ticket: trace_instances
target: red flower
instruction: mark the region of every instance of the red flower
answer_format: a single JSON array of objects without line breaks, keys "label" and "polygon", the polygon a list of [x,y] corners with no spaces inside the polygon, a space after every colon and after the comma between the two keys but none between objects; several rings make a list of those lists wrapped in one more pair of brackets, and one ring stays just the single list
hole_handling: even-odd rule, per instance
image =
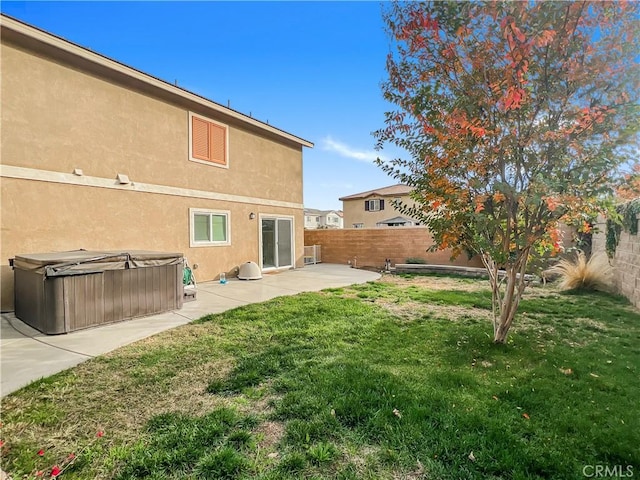
[{"label": "red flower", "polygon": [[44,474],[44,472],[42,471],[36,471],[34,475],[37,477],[42,477]]},{"label": "red flower", "polygon": [[51,471],[51,475],[52,477],[56,477],[61,474],[61,469],[56,465],[54,465]]},{"label": "red flower", "polygon": [[99,430],[96,435],[99,439],[100,438],[104,436],[104,432],[100,430]]},{"label": "red flower", "polygon": [[0,449],[3,445],[4,447],[4,441],[2,440],[0,440]]},{"label": "red flower", "polygon": [[38,456],[44,456],[44,449],[40,449],[37,453]]},{"label": "red flower", "polygon": [[74,453],[70,453],[67,458],[67,460],[71,461],[72,460],[76,458],[75,454]]}]

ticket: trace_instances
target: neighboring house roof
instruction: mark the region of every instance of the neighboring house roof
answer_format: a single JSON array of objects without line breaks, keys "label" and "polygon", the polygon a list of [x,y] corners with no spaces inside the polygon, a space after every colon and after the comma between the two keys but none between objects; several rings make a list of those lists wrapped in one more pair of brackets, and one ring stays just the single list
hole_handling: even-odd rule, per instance
[{"label": "neighboring house roof", "polygon": [[307,208],[304,209],[304,214],[307,215],[316,215],[323,216],[328,214],[333,213],[337,214],[339,216],[343,216],[342,215],[341,211],[331,210],[322,210]]},{"label": "neighboring house roof", "polygon": [[316,209],[306,208],[304,210],[304,214],[307,215],[323,215],[324,213],[324,211]]},{"label": "neighboring house roof", "polygon": [[342,197],[338,199],[341,201],[347,200],[362,199],[375,195],[378,196],[397,196],[406,195],[410,193],[413,189],[412,187],[402,184],[398,184],[392,186],[384,187],[364,192],[358,193]]},{"label": "neighboring house roof", "polygon": [[397,216],[392,218],[378,222],[376,223],[379,224],[396,224],[413,223],[414,221],[405,217],[399,216]]},{"label": "neighboring house roof", "polygon": [[183,103],[189,103],[193,106],[198,106],[213,110],[226,117],[242,123],[253,129],[268,133],[302,146],[313,147],[313,143],[227,107],[194,93],[119,62],[55,35],[1,13],[0,20],[3,41],[9,40],[18,44],[36,48],[40,51],[45,50],[48,56],[68,62],[72,59],[81,61],[87,69],[99,76],[125,84],[129,87],[145,93],[153,92],[157,96],[174,101],[179,100]]}]

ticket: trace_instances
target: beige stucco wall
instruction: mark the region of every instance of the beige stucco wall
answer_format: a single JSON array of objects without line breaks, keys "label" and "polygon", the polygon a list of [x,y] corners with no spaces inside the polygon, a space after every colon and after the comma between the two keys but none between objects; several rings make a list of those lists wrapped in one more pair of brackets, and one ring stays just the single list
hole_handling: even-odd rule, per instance
[{"label": "beige stucco wall", "polygon": [[[290,215],[294,218],[296,266],[303,265],[302,145],[245,127],[236,120],[217,116],[206,108],[166,101],[85,72],[75,65],[63,64],[4,43],[1,52],[1,107],[2,119],[0,159],[3,165],[70,174],[76,168],[82,169],[86,178],[114,179],[117,173],[127,174],[132,182],[249,197],[240,202],[135,191],[131,184],[112,189],[3,177],[1,181],[1,228],[0,250],[2,310],[10,309],[13,301],[13,275],[6,261],[17,254],[78,249],[145,249],[183,252],[191,264],[200,265],[195,272],[199,281],[211,280],[221,272],[229,272],[245,261],[259,261],[259,214]],[[229,169],[188,161],[188,120],[189,110],[229,124]],[[230,211],[231,245],[189,248],[189,207]],[[269,201],[288,202],[289,206],[269,206]],[[251,212],[256,213],[256,220],[248,219]]]},{"label": "beige stucco wall", "polygon": [[[411,205],[415,205],[408,195],[400,196],[379,196],[373,195],[365,199],[343,200],[344,223],[344,228],[352,228],[355,223],[364,223],[363,228],[376,228],[378,222],[383,221],[398,216],[407,216],[402,214],[393,207],[392,202],[395,198],[400,198],[402,202]],[[378,199],[385,199],[385,209],[381,211],[365,211],[364,206],[365,200],[375,200]]]},{"label": "beige stucco wall", "polygon": [[[76,168],[82,169],[85,175],[113,178],[119,173],[127,174],[132,181],[174,186],[302,203],[302,177],[301,146],[286,145],[231,125],[229,131],[229,169],[188,161],[188,108],[161,101],[7,45],[2,45],[2,163],[12,165],[71,173]],[[202,115],[221,121],[226,119],[215,118],[211,112],[197,111]]]}]

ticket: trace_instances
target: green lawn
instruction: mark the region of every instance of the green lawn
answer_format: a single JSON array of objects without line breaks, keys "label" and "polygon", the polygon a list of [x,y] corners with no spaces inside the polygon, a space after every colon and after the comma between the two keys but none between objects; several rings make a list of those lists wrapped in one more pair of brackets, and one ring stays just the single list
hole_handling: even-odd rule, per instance
[{"label": "green lawn", "polygon": [[508,345],[500,346],[491,343],[490,294],[486,281],[437,277],[403,276],[347,288],[281,298],[206,317],[192,324],[160,334],[36,383],[4,399],[2,409],[2,467],[16,479],[57,465],[64,469],[61,478],[170,479],[488,479],[583,478],[583,467],[590,465],[633,467],[633,473],[640,472],[640,416],[638,410],[640,386],[640,315],[621,298],[603,294],[561,294],[550,287],[532,287],[524,299]]}]

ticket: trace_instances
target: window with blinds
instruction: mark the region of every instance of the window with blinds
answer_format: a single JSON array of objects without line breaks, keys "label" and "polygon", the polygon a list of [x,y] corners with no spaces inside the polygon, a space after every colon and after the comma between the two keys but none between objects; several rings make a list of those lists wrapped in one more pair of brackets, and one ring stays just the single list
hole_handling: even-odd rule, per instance
[{"label": "window with blinds", "polygon": [[365,211],[380,211],[384,210],[385,204],[384,206],[385,203],[383,199],[377,199],[373,200],[365,200],[365,205],[364,203]]},{"label": "window with blinds", "polygon": [[228,167],[228,130],[227,126],[198,115],[191,113],[189,115],[189,130],[190,144],[189,146],[190,160],[205,163],[209,163],[217,166]]}]

